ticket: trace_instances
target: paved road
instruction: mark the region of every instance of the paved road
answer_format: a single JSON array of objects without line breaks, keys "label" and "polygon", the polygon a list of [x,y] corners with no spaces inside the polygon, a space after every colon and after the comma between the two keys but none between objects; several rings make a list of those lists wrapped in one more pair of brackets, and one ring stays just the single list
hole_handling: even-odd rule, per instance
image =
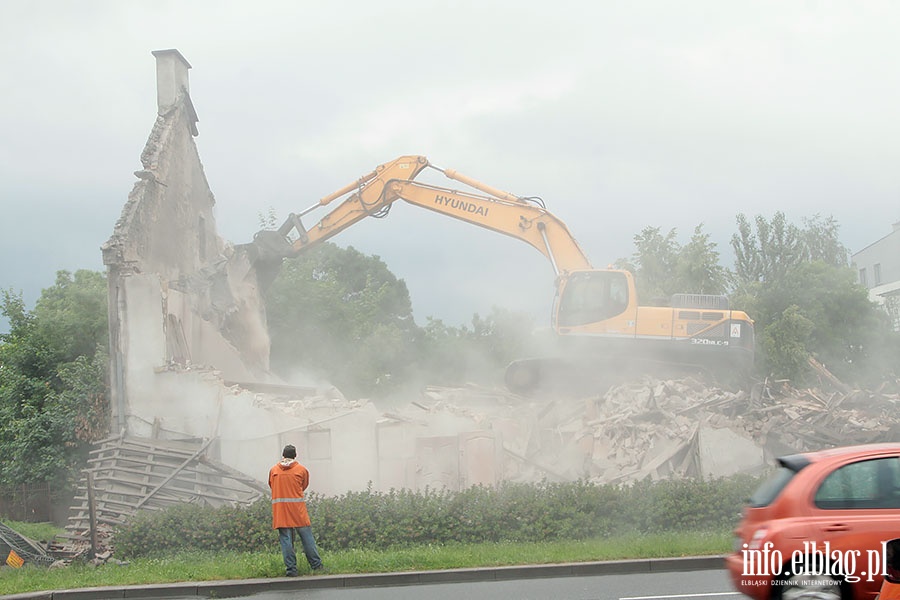
[{"label": "paved road", "polygon": [[240,597],[241,600],[291,600],[298,598],[305,600],[408,600],[427,598],[431,600],[496,600],[508,598],[519,600],[689,600],[725,600],[741,597],[732,587],[724,570],[683,572],[681,573],[643,573],[628,575],[596,575],[589,577],[562,577],[505,581],[481,581],[351,589],[299,590],[263,593]]},{"label": "paved road", "polygon": [[419,600],[424,597],[433,600],[498,600],[503,599],[532,600],[737,600],[741,596],[732,588],[724,569],[687,572],[619,575],[577,576],[503,581],[453,582],[416,585],[345,589],[322,589],[267,592],[241,597],[237,600],[294,600],[300,598],[304,600]]}]

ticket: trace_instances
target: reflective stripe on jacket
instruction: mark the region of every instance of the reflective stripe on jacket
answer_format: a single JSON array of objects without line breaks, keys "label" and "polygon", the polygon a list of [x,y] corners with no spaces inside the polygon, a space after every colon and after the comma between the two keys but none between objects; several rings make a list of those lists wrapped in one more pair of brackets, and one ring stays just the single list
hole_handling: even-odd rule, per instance
[{"label": "reflective stripe on jacket", "polygon": [[282,461],[272,467],[269,472],[268,483],[272,493],[272,503],[273,529],[289,527],[304,527],[311,525],[305,502],[304,493],[309,484],[309,472],[303,465],[295,461],[286,462]]}]

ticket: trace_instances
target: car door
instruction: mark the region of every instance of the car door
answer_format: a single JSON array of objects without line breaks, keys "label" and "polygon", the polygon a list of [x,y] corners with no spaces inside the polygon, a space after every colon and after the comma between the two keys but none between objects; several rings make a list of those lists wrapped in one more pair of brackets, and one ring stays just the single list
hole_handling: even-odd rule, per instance
[{"label": "car door", "polygon": [[845,575],[852,584],[857,598],[873,597],[881,585],[885,542],[900,535],[900,457],[893,455],[858,460],[840,465],[823,478],[812,497],[814,528],[818,538],[807,541],[805,548],[811,553],[820,552],[829,558],[831,573]]}]

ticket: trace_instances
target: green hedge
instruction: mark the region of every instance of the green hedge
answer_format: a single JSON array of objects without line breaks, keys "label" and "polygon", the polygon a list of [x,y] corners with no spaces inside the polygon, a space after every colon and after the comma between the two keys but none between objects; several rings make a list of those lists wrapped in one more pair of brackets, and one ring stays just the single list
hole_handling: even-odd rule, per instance
[{"label": "green hedge", "polygon": [[[583,481],[564,483],[504,483],[496,488],[477,486],[458,492],[428,489],[418,492],[407,490],[349,492],[335,497],[310,494],[307,501],[318,545],[326,551],[353,548],[378,548],[435,543],[525,542],[567,539],[591,539],[630,532],[651,533],[690,531],[724,531],[736,525],[742,504],[760,481],[751,477],[734,477],[726,479],[643,482],[628,486],[596,485]],[[271,511],[268,499],[263,499],[246,508],[205,508],[189,504],[158,512],[144,511],[115,532],[115,555],[121,559],[185,550],[269,551],[277,538],[271,528]]]}]

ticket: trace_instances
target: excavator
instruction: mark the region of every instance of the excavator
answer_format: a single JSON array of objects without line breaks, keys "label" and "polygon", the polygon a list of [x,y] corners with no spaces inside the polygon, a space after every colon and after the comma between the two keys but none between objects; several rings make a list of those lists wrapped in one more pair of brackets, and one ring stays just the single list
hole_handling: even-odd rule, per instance
[{"label": "excavator", "polygon": [[[515,360],[506,368],[505,384],[513,392],[524,394],[566,383],[633,371],[657,373],[659,367],[668,375],[670,367],[702,370],[722,381],[735,381],[749,374],[754,354],[754,323],[745,312],[730,309],[724,295],[675,294],[667,306],[640,306],[632,274],[625,269],[595,269],[564,222],[551,213],[540,198],[515,196],[449,169],[437,168],[425,156],[407,155],[384,164],[299,213],[290,215],[278,229],[256,232],[249,250],[251,261],[275,274],[283,259],[294,256],[329,239],[367,217],[384,217],[397,199],[515,238],[533,246],[549,261],[555,275],[556,289],[551,322],[553,347],[536,356]],[[449,179],[463,184],[474,191],[461,191],[414,181],[426,169],[433,169]],[[303,225],[304,216],[341,198],[339,203],[309,228]]]}]

